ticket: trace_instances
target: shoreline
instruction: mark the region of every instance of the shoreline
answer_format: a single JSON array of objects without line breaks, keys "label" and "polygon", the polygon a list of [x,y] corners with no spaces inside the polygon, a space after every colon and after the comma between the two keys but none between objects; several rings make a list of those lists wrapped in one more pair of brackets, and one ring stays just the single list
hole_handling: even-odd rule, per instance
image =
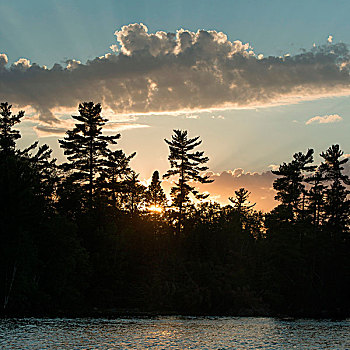
[{"label": "shoreline", "polygon": [[277,313],[271,312],[265,313],[257,312],[253,312],[253,310],[245,310],[245,312],[231,313],[203,313],[168,311],[145,311],[133,309],[98,309],[96,308],[92,310],[71,311],[63,310],[59,310],[55,312],[42,312],[36,313],[26,312],[0,313],[0,319],[10,319],[17,318],[21,319],[30,318],[57,319],[55,318],[73,319],[86,318],[107,319],[130,318],[155,318],[162,317],[207,318],[235,318],[241,317],[264,318],[273,318],[283,320],[312,319],[317,320],[328,319],[341,321],[350,318],[350,313],[346,312],[332,312],[320,311],[322,312],[312,314],[299,312],[300,313]]}]

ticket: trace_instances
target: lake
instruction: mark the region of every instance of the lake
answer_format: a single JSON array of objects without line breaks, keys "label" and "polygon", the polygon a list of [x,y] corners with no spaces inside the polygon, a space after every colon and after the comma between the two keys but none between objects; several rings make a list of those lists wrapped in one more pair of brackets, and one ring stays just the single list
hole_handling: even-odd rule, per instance
[{"label": "lake", "polygon": [[0,349],[6,349],[106,349],[350,349],[350,320],[337,321],[304,319],[296,320],[282,320],[271,318],[233,317],[160,317],[156,318],[129,318],[107,319],[86,318],[74,319],[44,319],[31,318],[21,319],[0,319]]}]

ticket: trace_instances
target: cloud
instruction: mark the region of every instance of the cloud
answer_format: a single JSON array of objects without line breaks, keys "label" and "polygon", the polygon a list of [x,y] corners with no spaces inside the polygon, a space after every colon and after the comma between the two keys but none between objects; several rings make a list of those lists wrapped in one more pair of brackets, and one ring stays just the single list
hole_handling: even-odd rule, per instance
[{"label": "cloud", "polygon": [[35,109],[41,120],[51,124],[58,120],[53,111],[59,107],[76,108],[79,102],[88,101],[101,102],[104,108],[111,108],[115,114],[138,113],[152,113],[233,108],[250,108],[291,103],[323,97],[350,94],[349,53],[347,46],[342,43],[328,43],[293,56],[267,57],[255,54],[249,44],[238,41],[230,41],[224,33],[212,30],[199,30],[195,32],[181,29],[174,33],[168,33],[161,31],[150,33],[145,25],[136,23],[125,26],[114,33],[118,43],[111,45],[112,52],[83,63],[73,59],[67,60],[65,65],[57,64],[49,69],[22,58],[8,68],[8,60],[5,54],[0,54],[0,98],[20,107],[29,106]]},{"label": "cloud", "polygon": [[337,114],[332,114],[334,115],[316,116],[311,118],[304,124],[308,125],[313,123],[324,124],[339,122],[343,120],[343,118]]},{"label": "cloud", "polygon": [[6,54],[0,53],[0,69],[5,66],[8,62],[8,58]]},{"label": "cloud", "polygon": [[67,130],[66,128],[56,127],[45,125],[37,125],[33,127],[33,129],[39,138],[50,137],[54,136],[63,138],[63,136]]},{"label": "cloud", "polygon": [[270,168],[272,169],[270,170],[278,170],[279,166],[279,165],[274,164],[270,164],[269,167]]},{"label": "cloud", "polygon": [[106,132],[117,132],[131,129],[142,128],[147,128],[151,126],[144,124],[133,123],[121,122],[110,122],[112,123],[107,123],[103,130]]},{"label": "cloud", "polygon": [[30,60],[29,60],[25,58],[20,58],[19,60],[14,63],[13,64],[12,66],[15,70],[15,68],[25,70],[31,67]]},{"label": "cloud", "polygon": [[185,117],[188,119],[199,119],[200,118],[199,115],[186,115]]},{"label": "cloud", "polygon": [[119,50],[118,45],[114,44],[112,45],[110,45],[110,49],[114,52],[118,52]]},{"label": "cloud", "polygon": [[72,70],[76,69],[81,65],[81,61],[73,59],[69,60],[67,60],[66,63],[67,64],[66,69],[68,70]]},{"label": "cloud", "polygon": [[[28,121],[31,119],[26,117],[26,121],[32,124],[34,130],[39,138],[50,137],[54,136],[63,138],[63,137],[67,130],[72,129],[74,126],[76,121],[72,119],[59,119],[51,124],[43,123],[39,120],[35,120],[35,123]],[[103,129],[104,133],[117,133],[121,131],[138,128],[146,128],[150,125],[141,124],[133,122],[121,121],[117,122],[107,122]]]}]

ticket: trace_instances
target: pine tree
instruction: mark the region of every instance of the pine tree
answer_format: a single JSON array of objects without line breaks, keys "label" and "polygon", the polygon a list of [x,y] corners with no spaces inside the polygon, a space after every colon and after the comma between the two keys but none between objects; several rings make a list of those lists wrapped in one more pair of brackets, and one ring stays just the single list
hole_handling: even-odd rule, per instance
[{"label": "pine tree", "polygon": [[278,170],[272,172],[273,174],[281,176],[273,182],[273,188],[278,192],[274,199],[281,201],[282,205],[288,214],[286,215],[292,220],[304,215],[305,205],[305,197],[306,195],[304,182],[305,178],[304,173],[314,171],[316,166],[308,165],[313,162],[313,155],[314,151],[313,149],[309,149],[306,154],[300,152],[293,154],[293,160],[289,163],[284,163],[280,165]]},{"label": "pine tree", "polygon": [[140,207],[144,204],[145,191],[146,187],[140,183],[140,181],[138,178],[139,174],[137,174],[132,170],[127,177],[124,183],[124,197],[123,199],[125,207],[133,217],[135,213],[139,211]]},{"label": "pine tree", "polygon": [[105,168],[102,176],[103,186],[107,191],[107,196],[114,207],[121,204],[120,199],[128,177],[132,175],[132,171],[129,164],[131,160],[136,154],[135,152],[128,156],[121,150],[109,151],[108,152],[107,159],[104,164],[105,164]]},{"label": "pine tree", "polygon": [[[38,275],[37,267],[41,263],[38,257],[38,247],[44,234],[43,226],[51,219],[52,209],[52,201],[54,194],[55,176],[54,178],[55,159],[50,159],[52,152],[46,144],[37,148],[38,142],[34,143],[22,151],[16,147],[16,142],[21,136],[19,131],[12,129],[20,122],[25,113],[21,111],[16,115],[11,114],[11,106],[7,103],[0,103],[0,220],[1,224],[0,231],[0,284],[4,286],[1,291],[3,303],[3,310],[13,303],[22,299],[21,293],[31,294],[37,287],[36,279]],[[36,149],[36,153],[32,152]]]},{"label": "pine tree", "polygon": [[[13,127],[21,122],[25,112],[21,111],[16,115],[12,114],[11,109],[13,107],[6,102],[4,103],[0,103],[0,153],[5,162],[5,176],[7,176],[9,163],[8,165],[10,155],[11,156],[17,158],[17,161],[27,162],[29,167],[39,176],[41,184],[42,194],[48,199],[52,199],[53,190],[57,179],[55,172],[56,170],[56,159],[51,159],[52,150],[45,144],[38,147],[38,140],[24,150],[16,149],[16,141],[22,137],[18,130],[14,130]],[[36,153],[32,154],[35,149]]]},{"label": "pine tree", "polygon": [[20,138],[21,136],[19,131],[12,128],[19,123],[24,116],[24,111],[19,111],[18,115],[13,115],[11,111],[12,105],[10,105],[6,102],[0,104],[0,151],[4,152],[5,154],[14,153],[15,150],[16,140]]},{"label": "pine tree", "polygon": [[346,163],[348,159],[341,159],[343,153],[340,149],[339,145],[333,145],[326,150],[327,151],[320,154],[320,155],[324,160],[320,166],[320,170],[324,175],[326,181],[330,182],[330,186],[325,190],[326,196],[324,206],[324,213],[327,223],[334,228],[340,230],[344,230],[349,223],[350,207],[350,202],[347,198],[350,191],[344,186],[350,184],[349,177],[343,173],[344,168],[342,165]]},{"label": "pine tree", "polygon": [[147,204],[148,206],[152,206],[155,208],[161,208],[165,206],[166,204],[166,196],[161,186],[161,182],[159,178],[159,173],[158,171],[154,171],[152,178],[151,184],[149,185],[147,190],[146,193],[146,198]]},{"label": "pine tree", "polygon": [[84,102],[79,105],[79,111],[80,115],[76,116],[71,116],[78,122],[72,130],[67,131],[64,139],[59,141],[69,162],[63,165],[64,171],[71,171],[74,181],[82,184],[88,193],[88,197],[89,207],[92,207],[94,193],[97,187],[97,178],[102,173],[108,153],[107,148],[108,144],[115,144],[120,137],[120,133],[114,136],[106,136],[102,135],[102,128],[108,120],[101,116],[101,105],[90,102]]},{"label": "pine tree", "polygon": [[233,213],[232,211],[233,216],[238,218],[241,230],[246,230],[244,231],[249,232],[249,236],[253,237],[258,236],[258,228],[257,230],[258,225],[261,220],[260,213],[254,213],[253,208],[257,203],[252,203],[248,200],[250,193],[249,191],[243,188],[238,189],[240,190],[235,191],[235,198],[229,196],[229,200],[233,205]]},{"label": "pine tree", "polygon": [[307,193],[308,203],[308,213],[312,218],[312,222],[315,227],[319,225],[323,209],[324,203],[324,191],[326,187],[324,184],[325,178],[322,171],[318,168],[313,174],[304,180],[312,186]]},{"label": "pine tree", "polygon": [[198,199],[205,199],[208,195],[199,193],[191,183],[193,181],[204,184],[213,182],[208,175],[203,175],[199,174],[209,168],[203,165],[209,161],[208,157],[205,157],[203,151],[190,152],[202,143],[198,136],[189,140],[187,135],[187,131],[178,130],[174,130],[171,141],[165,139],[165,141],[169,146],[170,154],[168,158],[170,162],[171,168],[163,177],[168,178],[172,176],[178,176],[178,180],[172,188],[171,191],[171,195],[173,199],[173,204],[178,210],[178,224],[177,233],[180,235],[182,223],[184,206],[189,200],[189,195],[192,194]]},{"label": "pine tree", "polygon": [[229,201],[234,204],[233,205],[234,209],[238,212],[239,216],[252,210],[252,208],[257,204],[255,203],[251,204],[249,200],[248,200],[250,193],[249,191],[243,188],[238,189],[240,190],[235,191],[235,198],[231,197],[229,197]]}]

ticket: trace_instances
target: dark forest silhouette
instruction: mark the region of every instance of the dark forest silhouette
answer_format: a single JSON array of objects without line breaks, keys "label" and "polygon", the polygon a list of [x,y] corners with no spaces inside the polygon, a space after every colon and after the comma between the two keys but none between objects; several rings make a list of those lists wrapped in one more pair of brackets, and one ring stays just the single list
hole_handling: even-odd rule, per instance
[{"label": "dark forest silhouette", "polygon": [[267,214],[254,210],[254,204],[249,202],[249,192],[242,188],[233,192],[228,206],[202,200],[207,196],[198,192],[193,184],[212,182],[205,172],[208,159],[198,148],[201,143],[199,137],[189,138],[186,131],[175,130],[168,143],[170,168],[163,177],[175,179],[169,202],[163,192],[160,174],[155,169],[150,186],[144,186],[129,165],[135,153],[128,155],[115,147],[121,135],[105,136],[102,130],[107,120],[102,117],[100,104],[85,102],[79,105],[79,115],[73,117],[77,123],[59,142],[67,158],[65,163],[58,165],[47,145],[39,146],[37,142],[22,151],[15,145],[21,134],[15,128],[25,113],[12,114],[9,103],[0,103],[0,218],[1,222],[0,269],[0,292],[3,315],[77,314],[142,312],[200,314],[326,316],[349,316],[350,269],[349,240],[350,203],[348,199],[350,179],[344,173],[343,165],[346,161],[338,145],[333,145],[321,154],[321,165],[313,165],[313,150],[294,154],[292,161],[281,165],[274,173],[278,176],[273,185],[279,205]]}]

